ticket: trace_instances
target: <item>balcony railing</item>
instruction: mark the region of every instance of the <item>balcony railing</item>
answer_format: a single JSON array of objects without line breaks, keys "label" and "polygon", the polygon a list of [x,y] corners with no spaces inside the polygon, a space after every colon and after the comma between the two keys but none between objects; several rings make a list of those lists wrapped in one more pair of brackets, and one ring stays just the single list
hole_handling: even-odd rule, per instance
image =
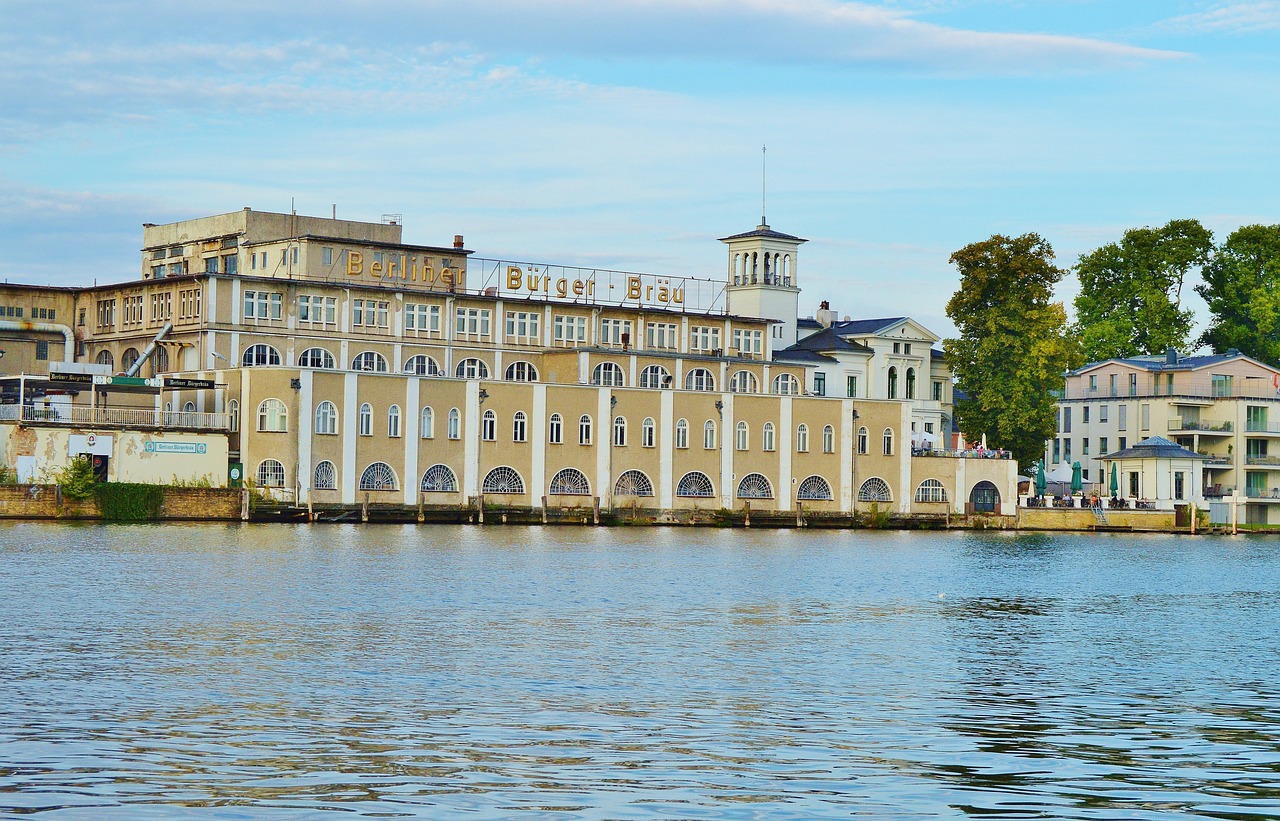
[{"label": "balcony railing", "polygon": [[1233,429],[1233,422],[1208,422],[1192,420],[1170,420],[1168,427],[1169,431],[1191,431],[1221,433],[1230,433]]},{"label": "balcony railing", "polygon": [[0,407],[0,421],[16,421],[43,424],[92,427],[142,428],[226,431],[228,427],[228,415],[224,413],[177,411],[157,411],[153,409],[110,407],[92,407],[76,406],[57,408],[38,408],[30,406],[4,405]]},{"label": "balcony railing", "polygon": [[1255,421],[1246,421],[1246,432],[1255,433],[1280,433],[1280,424],[1269,424],[1265,422]]},{"label": "balcony railing", "polygon": [[1165,384],[1158,387],[1139,386],[1131,391],[1127,384],[1114,389],[1105,386],[1092,389],[1068,387],[1065,392],[1065,399],[1122,399],[1183,398],[1206,400],[1243,398],[1280,400],[1280,392],[1272,385],[1271,377],[1263,379],[1248,379],[1243,383],[1230,386],[1214,385],[1210,383],[1178,384],[1171,390]]},{"label": "balcony railing", "polygon": [[1250,466],[1273,466],[1280,467],[1280,456],[1250,455],[1246,457],[1246,464]]},{"label": "balcony railing", "polygon": [[919,457],[953,458],[976,459],[1013,459],[1012,452],[997,450],[979,450],[929,449],[913,448],[912,456]]},{"label": "balcony railing", "polygon": [[1225,455],[1207,455],[1202,465],[1216,467],[1220,466],[1227,467],[1231,466],[1233,463],[1232,457]]}]

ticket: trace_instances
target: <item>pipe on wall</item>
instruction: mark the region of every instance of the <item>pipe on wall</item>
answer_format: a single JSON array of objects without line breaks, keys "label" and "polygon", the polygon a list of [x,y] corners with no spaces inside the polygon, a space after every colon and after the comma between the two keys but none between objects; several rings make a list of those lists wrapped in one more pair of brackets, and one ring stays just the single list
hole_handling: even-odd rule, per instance
[{"label": "pipe on wall", "polygon": [[171,321],[164,325],[140,355],[138,359],[126,372],[126,376],[130,377],[135,376],[139,372],[160,342],[167,334],[172,329],[173,325]]},{"label": "pipe on wall", "polygon": [[73,330],[68,326],[54,323],[16,320],[0,319],[0,330],[9,330],[34,332],[57,333],[62,335],[64,339],[64,362],[75,362],[75,340]]}]

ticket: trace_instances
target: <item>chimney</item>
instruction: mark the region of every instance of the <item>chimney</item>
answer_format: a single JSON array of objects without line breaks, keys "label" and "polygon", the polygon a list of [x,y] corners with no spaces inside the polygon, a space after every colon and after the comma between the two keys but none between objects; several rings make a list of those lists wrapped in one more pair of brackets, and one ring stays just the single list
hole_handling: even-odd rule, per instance
[{"label": "chimney", "polygon": [[1166,352],[1166,359],[1165,361],[1167,365],[1176,365],[1178,361],[1178,350],[1174,347],[1170,346]]},{"label": "chimney", "polygon": [[819,309],[816,313],[816,318],[821,327],[828,328],[837,320],[837,313],[831,309],[829,301],[823,300],[820,304]]},{"label": "chimney", "polygon": [[1229,348],[1226,352],[1226,356],[1238,356],[1241,352],[1236,348]]},{"label": "chimney", "polygon": [[459,234],[455,234],[453,241],[453,247],[459,250],[464,249],[464,242],[463,235]]}]

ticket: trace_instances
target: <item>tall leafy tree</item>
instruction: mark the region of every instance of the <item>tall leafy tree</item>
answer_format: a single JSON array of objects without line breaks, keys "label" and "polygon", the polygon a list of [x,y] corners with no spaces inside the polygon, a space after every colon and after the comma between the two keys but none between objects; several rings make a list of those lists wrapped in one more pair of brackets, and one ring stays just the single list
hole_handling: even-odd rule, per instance
[{"label": "tall leafy tree", "polygon": [[986,434],[989,444],[1010,449],[1024,466],[1043,454],[1045,440],[1055,434],[1055,401],[1051,391],[1063,388],[1063,373],[1080,362],[1068,335],[1064,305],[1053,301],[1053,289],[1066,272],[1055,266],[1052,246],[1037,234],[1031,233],[1014,238],[998,235],[958,250],[949,258],[961,276],[960,286],[945,308],[960,334],[945,342],[947,358],[967,398],[957,402],[956,411],[962,429],[971,440]]},{"label": "tall leafy tree", "polygon": [[1247,355],[1271,364],[1280,364],[1280,225],[1252,225],[1239,228],[1228,237],[1202,272],[1203,283],[1196,286],[1196,291],[1205,299],[1211,314],[1211,322],[1199,341],[1220,352],[1234,347]]},{"label": "tall leafy tree", "polygon": [[1169,347],[1186,349],[1194,314],[1181,306],[1182,289],[1188,273],[1208,263],[1213,251],[1213,234],[1194,219],[1174,220],[1159,228],[1140,228],[1127,231],[1119,243],[1111,243],[1081,257],[1075,268],[1081,286],[1075,302],[1077,329],[1085,356],[1089,361],[1163,352]]}]

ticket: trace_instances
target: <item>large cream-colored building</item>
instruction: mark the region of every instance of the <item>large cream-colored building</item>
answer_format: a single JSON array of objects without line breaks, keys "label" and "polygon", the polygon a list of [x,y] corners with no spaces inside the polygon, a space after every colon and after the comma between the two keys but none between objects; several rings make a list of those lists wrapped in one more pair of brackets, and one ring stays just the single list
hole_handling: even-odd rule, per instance
[{"label": "large cream-colored building", "polygon": [[[19,310],[1,367],[5,372],[48,373],[49,361],[74,361],[107,372],[162,379],[158,397],[115,396],[105,383],[92,394],[98,405],[148,403],[165,421],[214,420],[228,428],[230,457],[254,483],[296,502],[473,505],[478,499],[517,506],[594,504],[661,509],[713,508],[846,511],[876,507],[896,512],[964,512],[969,504],[1009,514],[1016,502],[1014,463],[940,451],[926,434],[950,422],[951,380],[928,331],[905,317],[862,325],[828,322],[818,340],[813,320],[797,320],[799,239],[767,227],[728,238],[728,279],[660,276],[477,259],[456,235],[450,245],[406,245],[398,219],[372,223],[245,211],[144,228],[141,279],[83,289],[0,285],[0,302]],[[26,404],[48,402],[48,396],[26,396]]]},{"label": "large cream-colored building", "polygon": [[[1079,460],[1086,481],[1098,483],[1109,494],[1110,476],[1106,474],[1103,457],[1130,448],[1151,436],[1163,436],[1205,457],[1196,469],[1202,476],[1168,477],[1174,501],[1203,502],[1191,492],[1202,484],[1204,498],[1217,499],[1237,491],[1246,501],[1246,519],[1251,523],[1280,523],[1280,370],[1232,350],[1222,354],[1187,356],[1171,350],[1166,355],[1107,360],[1088,364],[1067,374],[1063,399],[1058,402],[1058,435],[1046,444],[1046,464],[1068,466]],[[1154,481],[1135,469],[1118,478],[1120,495],[1156,498],[1158,491]]]}]

